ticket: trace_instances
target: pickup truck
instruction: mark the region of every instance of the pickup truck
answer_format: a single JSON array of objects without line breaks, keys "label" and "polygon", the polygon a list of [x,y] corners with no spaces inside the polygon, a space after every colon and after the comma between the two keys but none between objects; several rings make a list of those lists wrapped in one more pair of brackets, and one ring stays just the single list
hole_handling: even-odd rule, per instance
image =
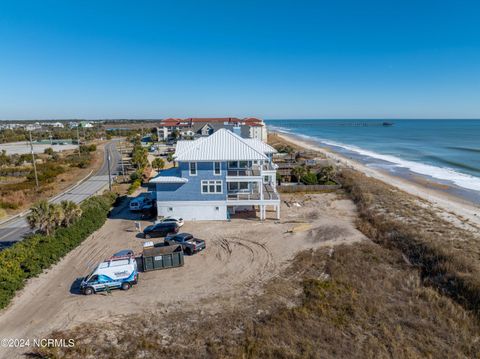
[{"label": "pickup truck", "polygon": [[176,234],[173,234],[166,236],[164,243],[166,246],[180,244],[184,252],[189,255],[193,255],[193,254],[203,250],[207,247],[206,246],[205,241],[200,239],[195,238],[194,236],[188,233],[180,233]]}]

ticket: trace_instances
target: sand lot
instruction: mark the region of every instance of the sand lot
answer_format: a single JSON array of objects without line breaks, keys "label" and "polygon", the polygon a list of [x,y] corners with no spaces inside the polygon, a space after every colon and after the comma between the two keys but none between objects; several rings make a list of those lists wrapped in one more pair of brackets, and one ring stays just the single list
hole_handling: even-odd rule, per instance
[{"label": "sand lot", "polygon": [[[363,235],[354,228],[353,221],[356,215],[353,203],[332,193],[302,195],[282,195],[283,200],[298,202],[300,206],[292,205],[288,207],[283,201],[281,221],[268,220],[263,223],[255,219],[234,219],[230,222],[187,222],[181,230],[206,240],[207,249],[199,254],[185,257],[185,265],[179,268],[141,273],[138,285],[127,291],[116,290],[111,292],[85,296],[78,293],[78,279],[91,271],[98,262],[120,249],[130,248],[140,253],[143,240],[136,237],[132,215],[125,206],[118,209],[102,228],[69,254],[58,264],[37,278],[32,279],[16,297],[11,305],[0,314],[0,338],[42,338],[54,329],[65,329],[83,322],[118,320],[123,315],[149,310],[181,309],[183,305],[204,307],[205,303],[213,304],[217,301],[227,302],[233,305],[243,297],[258,293],[264,283],[280,272],[294,255],[302,250],[363,240]],[[13,357],[11,352],[1,351],[0,357]]]}]

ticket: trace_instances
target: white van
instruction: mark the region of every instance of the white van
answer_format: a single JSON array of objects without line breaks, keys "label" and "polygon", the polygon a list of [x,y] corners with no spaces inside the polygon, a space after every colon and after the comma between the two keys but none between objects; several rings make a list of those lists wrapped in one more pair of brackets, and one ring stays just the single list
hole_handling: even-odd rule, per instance
[{"label": "white van", "polygon": [[93,272],[86,277],[85,277],[80,286],[81,290],[86,296],[101,291],[120,288],[127,291],[132,285],[137,284],[138,278],[138,273],[136,259],[132,256],[125,256],[123,257],[113,257],[99,264]]}]

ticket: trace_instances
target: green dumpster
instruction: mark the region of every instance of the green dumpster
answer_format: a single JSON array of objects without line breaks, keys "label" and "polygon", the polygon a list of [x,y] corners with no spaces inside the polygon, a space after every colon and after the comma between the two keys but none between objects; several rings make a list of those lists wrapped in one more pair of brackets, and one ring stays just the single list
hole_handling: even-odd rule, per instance
[{"label": "green dumpster", "polygon": [[164,269],[182,266],[184,265],[184,260],[183,251],[181,245],[174,246],[165,246],[157,247],[145,248],[141,257],[143,271],[148,271],[160,269]]}]

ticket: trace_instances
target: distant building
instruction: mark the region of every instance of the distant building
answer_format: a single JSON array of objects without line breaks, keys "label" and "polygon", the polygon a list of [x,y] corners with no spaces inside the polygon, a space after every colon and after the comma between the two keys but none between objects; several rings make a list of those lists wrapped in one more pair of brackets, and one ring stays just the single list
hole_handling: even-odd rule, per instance
[{"label": "distant building", "polygon": [[212,134],[218,130],[223,128],[231,131],[243,138],[254,138],[264,142],[267,142],[267,131],[265,123],[261,119],[251,118],[240,119],[236,118],[195,118],[179,119],[169,118],[161,121],[157,128],[158,138],[164,140],[171,138],[176,132],[180,138],[196,138],[208,136]]},{"label": "distant building", "polygon": [[174,157],[179,166],[162,171],[149,182],[156,186],[157,210],[159,216],[174,216],[189,220],[225,220],[238,211],[257,208],[260,214],[260,219],[265,219],[267,206],[274,207],[278,219],[280,215],[280,199],[276,189],[276,165],[271,161],[272,154],[277,151],[267,144],[257,139],[251,138],[246,139],[225,128],[220,128],[208,137],[201,137],[192,141],[178,141]]},{"label": "distant building", "polygon": [[45,122],[40,125],[45,126],[57,128],[64,128],[64,125],[60,122]]}]

